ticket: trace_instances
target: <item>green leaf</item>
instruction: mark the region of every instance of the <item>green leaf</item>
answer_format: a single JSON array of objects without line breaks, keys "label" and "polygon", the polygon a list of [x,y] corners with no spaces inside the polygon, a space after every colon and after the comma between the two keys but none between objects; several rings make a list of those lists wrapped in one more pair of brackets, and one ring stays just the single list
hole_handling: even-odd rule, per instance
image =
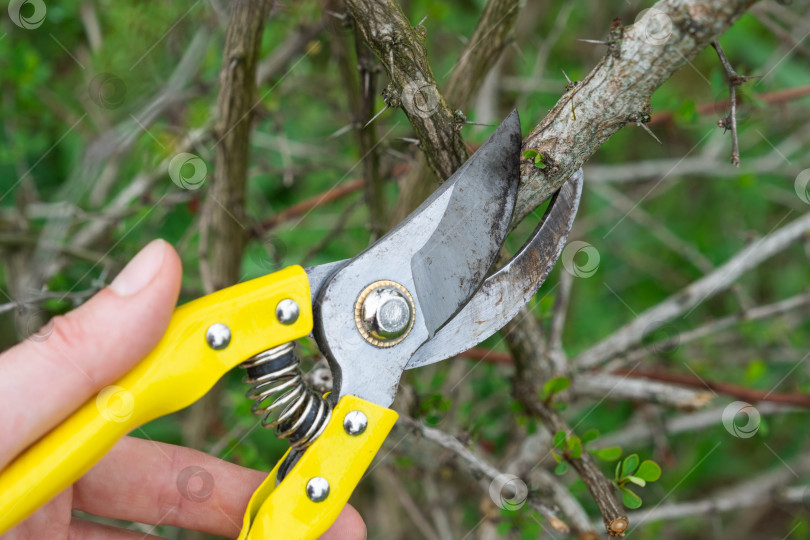
[{"label": "green leaf", "polygon": [[555,447],[560,449],[564,451],[566,438],[566,433],[562,430],[560,430],[555,433],[553,440],[553,443]]},{"label": "green leaf", "polygon": [[623,502],[625,506],[631,509],[635,509],[639,508],[642,504],[642,499],[637,495],[633,492],[627,488],[622,488],[623,498]]},{"label": "green leaf", "polygon": [[573,458],[577,459],[581,458],[582,452],[582,445],[581,440],[578,436],[574,435],[568,439],[566,447],[569,456]]},{"label": "green leaf", "polygon": [[539,153],[538,151],[533,149],[530,149],[523,152],[523,157],[527,159],[533,159],[540,154]]},{"label": "green leaf", "polygon": [[556,394],[565,390],[570,386],[570,380],[566,377],[558,377],[551,379],[545,383],[543,389],[544,395],[546,399],[550,398]]},{"label": "green leaf", "polygon": [[631,475],[626,477],[626,479],[635,484],[641,486],[639,487],[644,487],[646,486],[646,482],[644,479],[637,476],[636,476]]},{"label": "green leaf", "polygon": [[563,474],[567,471],[568,465],[566,462],[560,462],[556,467],[554,472],[558,475],[562,475]]},{"label": "green leaf", "polygon": [[612,461],[616,460],[620,458],[622,454],[622,448],[615,446],[613,447],[607,447],[599,449],[592,451],[592,454],[601,459],[605,461]]},{"label": "green leaf", "polygon": [[639,458],[637,454],[631,454],[625,458],[623,462],[621,476],[626,477],[635,473],[639,465]]},{"label": "green leaf", "polygon": [[542,155],[538,154],[534,161],[535,167],[542,169],[546,169],[546,164],[544,163],[544,159]]},{"label": "green leaf", "polygon": [[553,450],[551,450],[551,453],[553,458],[558,464],[562,462],[564,460],[563,459],[558,453]]},{"label": "green leaf", "polygon": [[598,439],[600,432],[596,429],[590,429],[585,432],[582,436],[583,443],[587,443],[592,441]]},{"label": "green leaf", "polygon": [[655,462],[651,460],[645,460],[640,465],[638,469],[635,473],[636,476],[645,480],[648,482],[652,482],[656,481],[661,477],[662,471],[659,465]]},{"label": "green leaf", "polygon": [[614,478],[617,483],[620,479],[620,475],[621,471],[622,461],[618,461],[616,465],[615,473]]}]

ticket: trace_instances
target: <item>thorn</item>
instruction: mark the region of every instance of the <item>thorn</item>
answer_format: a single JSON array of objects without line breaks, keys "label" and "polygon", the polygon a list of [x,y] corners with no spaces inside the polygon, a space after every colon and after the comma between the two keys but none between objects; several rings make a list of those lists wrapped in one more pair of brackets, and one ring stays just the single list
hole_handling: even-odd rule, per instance
[{"label": "thorn", "polygon": [[428,19],[428,15],[425,15],[416,26],[420,26]]},{"label": "thorn", "polygon": [[363,78],[363,84],[364,88],[363,93],[364,98],[367,99],[369,98],[370,80],[370,74],[368,71],[364,71]]},{"label": "thorn", "polygon": [[652,137],[660,144],[663,146],[663,144],[661,140],[654,134],[646,124],[637,121],[637,125],[642,128]]},{"label": "thorn", "polygon": [[567,82],[569,85],[573,82],[571,80],[565,71],[561,67],[561,71],[567,81]]},{"label": "thorn", "polygon": [[599,40],[583,39],[577,39],[577,41],[594,44],[607,45],[611,44],[610,43],[606,41]]},{"label": "thorn", "polygon": [[526,58],[522,50],[518,44],[517,41],[512,41],[512,45],[517,52],[521,59],[524,63],[526,62]]},{"label": "thorn", "polygon": [[410,144],[419,145],[421,141],[419,139],[402,137],[397,139],[408,143]]},{"label": "thorn", "polygon": [[364,129],[367,127],[383,113],[390,108],[387,104],[383,109],[376,114],[364,125],[362,129]]},{"label": "thorn", "polygon": [[465,121],[461,124],[467,125],[471,125],[489,127],[493,127],[496,125],[492,124],[481,123],[469,121]]},{"label": "thorn", "polygon": [[343,14],[330,10],[325,10],[325,14],[326,13],[342,21],[346,19],[347,15],[348,14]]},{"label": "thorn", "polygon": [[327,137],[327,140],[333,139],[338,137],[344,134],[350,130],[351,130],[354,125],[355,124],[349,124],[343,127],[342,127]]},{"label": "thorn", "polygon": [[413,157],[389,147],[389,148],[386,149],[386,152],[395,157],[404,161],[413,161]]}]

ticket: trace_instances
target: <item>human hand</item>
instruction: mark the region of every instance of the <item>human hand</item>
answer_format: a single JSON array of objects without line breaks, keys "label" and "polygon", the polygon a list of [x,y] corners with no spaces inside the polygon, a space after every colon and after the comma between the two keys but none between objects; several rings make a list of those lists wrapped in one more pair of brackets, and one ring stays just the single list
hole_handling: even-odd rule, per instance
[{"label": "human hand", "polygon": [[[0,355],[0,450],[0,469],[4,468],[14,457],[60,422],[91,397],[123,375],[148,354],[164,334],[178,297],[181,277],[181,263],[173,247],[160,239],[147,245],[110,284],[82,306],[51,321],[43,341],[26,340]],[[239,534],[243,514],[251,495],[267,474],[244,468],[191,449],[126,436],[83,477],[6,534],[2,539],[112,539],[145,538],[144,534],[71,516],[74,509],[94,515],[154,525],[169,525],[234,538]],[[348,505],[322,539],[364,539],[365,526],[357,511]]]}]

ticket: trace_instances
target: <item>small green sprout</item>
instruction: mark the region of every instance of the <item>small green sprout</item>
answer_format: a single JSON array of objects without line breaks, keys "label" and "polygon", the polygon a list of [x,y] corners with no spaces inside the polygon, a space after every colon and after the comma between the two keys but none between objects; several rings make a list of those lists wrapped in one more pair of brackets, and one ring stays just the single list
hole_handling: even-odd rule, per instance
[{"label": "small green sprout", "polygon": [[662,472],[660,466],[655,462],[651,460],[646,460],[640,463],[640,460],[637,454],[632,454],[617,463],[614,482],[616,486],[622,493],[624,505],[632,509],[638,509],[642,504],[642,499],[628,487],[631,483],[641,487],[645,487],[647,483],[657,481],[660,477]]},{"label": "small green sprout", "polygon": [[533,160],[534,166],[541,169],[545,169],[547,165],[546,165],[544,156],[538,151],[533,149],[530,149],[523,152],[523,157],[530,160]]}]

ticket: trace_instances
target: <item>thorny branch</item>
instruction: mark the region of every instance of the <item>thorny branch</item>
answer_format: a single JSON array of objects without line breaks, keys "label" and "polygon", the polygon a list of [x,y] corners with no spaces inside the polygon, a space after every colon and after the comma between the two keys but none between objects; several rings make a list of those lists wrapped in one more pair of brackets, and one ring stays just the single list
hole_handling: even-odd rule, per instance
[{"label": "thorny branch", "polygon": [[[608,53],[596,68],[580,82],[571,84],[552,110],[524,141],[523,149],[534,149],[544,157],[545,168],[539,169],[528,159],[521,164],[521,185],[512,224],[518,223],[562,184],[598,147],[627,123],[643,124],[650,120],[649,99],[653,92],[679,68],[702,50],[739,18],[754,2],[750,0],[729,0],[721,3],[695,0],[662,0],[633,26],[625,27],[615,20],[611,29]],[[556,412],[537,400],[538,383],[552,371],[541,353],[531,355],[533,339],[525,338],[538,333],[536,329],[521,328],[531,323],[531,317],[519,317],[520,321],[513,321],[506,337],[517,363],[516,394],[527,410],[541,417],[550,428],[568,433],[570,429]],[[380,2],[376,9],[361,15],[357,9],[362,3],[349,1],[354,5],[353,15],[364,30],[364,35],[384,63],[388,53],[391,78],[401,88],[409,82],[394,72],[393,46],[383,47],[380,30],[387,24],[408,36],[411,29],[399,10],[389,2]],[[600,508],[608,531],[612,534],[623,534],[629,523],[613,492],[613,487],[591,460],[590,455],[570,461],[583,479]],[[624,339],[621,331],[582,355],[575,365],[580,369],[592,367],[636,343],[649,331],[650,317],[630,323],[627,333],[632,339]],[[689,304],[683,311],[697,304],[722,286],[721,280],[710,278],[721,274],[724,280],[739,274],[728,263],[694,285],[701,285],[686,298],[675,298],[676,305]],[[433,153],[442,146],[440,137],[436,141],[424,140],[432,134],[423,129],[423,121],[409,115],[420,138],[425,157],[433,165],[438,159]],[[408,62],[427,67],[426,53],[422,47],[409,48]],[[438,96],[440,105],[437,116],[444,117],[444,128],[452,126],[444,99]],[[665,36],[650,34],[659,30],[661,16],[666,20]],[[405,192],[412,193],[415,186],[409,185]],[[576,101],[576,112],[568,107]],[[768,250],[762,249],[758,255],[767,255]],[[676,315],[668,313],[665,321]],[[527,376],[532,369],[539,371]],[[412,58],[415,50],[419,58]]]},{"label": "thorny branch", "polygon": [[732,143],[732,150],[731,163],[739,168],[740,162],[739,147],[737,127],[736,109],[737,105],[736,87],[741,85],[751,78],[749,77],[740,76],[735,70],[725,55],[721,46],[719,40],[715,39],[710,43],[717,53],[726,75],[729,91],[729,114],[724,118],[718,121],[718,127],[731,131]]},{"label": "thorny branch", "polygon": [[244,208],[251,121],[256,104],[256,73],[259,49],[265,21],[273,0],[260,0],[256,2],[240,0],[232,3],[221,72],[217,123],[215,129],[216,139],[216,156],[213,183],[207,197],[204,222],[207,226],[210,243],[211,285],[215,291],[239,281],[243,247],[247,238],[246,217]]},{"label": "thorny branch", "polygon": [[371,47],[388,72],[392,84],[384,91],[384,99],[387,106],[403,108],[420,141],[420,145],[431,168],[441,180],[447,178],[467,159],[467,152],[458,130],[460,124],[439,90],[426,54],[424,39],[425,27],[414,27],[394,0],[347,0],[346,5],[366,43]]},{"label": "thorny branch", "polygon": [[[537,382],[544,380],[545,376],[538,366],[542,364],[541,354],[537,351],[525,348],[519,339],[515,341],[516,333],[510,332],[505,335],[505,339],[515,359],[516,371],[514,382],[515,386],[515,397],[529,413],[541,419],[552,434],[562,430],[567,437],[573,434],[572,429],[557,411],[553,410],[550,404],[540,400]],[[602,514],[605,528],[611,536],[623,536],[628,527],[629,523],[623,508],[616,498],[612,482],[605,477],[590,454],[583,452],[580,457],[566,456],[567,460],[583,480]]]},{"label": "thorny branch", "polygon": [[[607,54],[583,80],[569,88],[550,112],[524,140],[523,150],[534,149],[544,156],[547,168],[538,169],[531,160],[523,160],[521,166],[521,184],[512,224],[518,223],[546,199],[605,142],[627,123],[646,122],[649,115],[649,98],[673,73],[707,47],[716,36],[723,33],[753,4],[755,0],[726,0],[718,3],[705,0],[660,0],[636,23],[622,29],[620,39],[614,39],[613,54]],[[572,119],[569,102],[576,94],[576,120]]]}]

